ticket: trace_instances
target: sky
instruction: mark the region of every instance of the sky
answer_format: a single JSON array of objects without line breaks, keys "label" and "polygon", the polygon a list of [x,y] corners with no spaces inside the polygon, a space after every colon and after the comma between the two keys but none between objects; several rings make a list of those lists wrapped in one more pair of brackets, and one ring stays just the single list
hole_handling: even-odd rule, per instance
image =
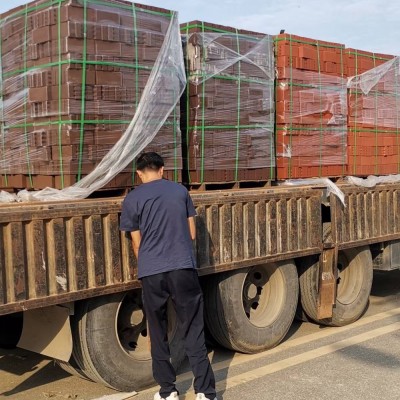
[{"label": "sky", "polygon": [[[270,34],[277,34],[282,29],[289,33],[321,40],[342,43],[348,47],[388,54],[400,55],[400,0],[257,0],[142,0],[141,3],[171,9],[179,12],[179,18],[182,23],[194,20],[199,20]],[[23,0],[0,0],[0,13],[27,2]]]}]

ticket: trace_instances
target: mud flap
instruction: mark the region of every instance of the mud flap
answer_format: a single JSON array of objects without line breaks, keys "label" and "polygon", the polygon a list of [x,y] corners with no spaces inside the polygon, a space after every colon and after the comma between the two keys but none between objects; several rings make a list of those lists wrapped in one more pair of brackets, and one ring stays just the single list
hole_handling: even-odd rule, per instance
[{"label": "mud flap", "polygon": [[320,269],[319,290],[319,294],[317,308],[317,318],[319,319],[332,318],[333,312],[333,308],[336,302],[337,270],[338,251],[336,247],[327,243],[320,259]]},{"label": "mud flap", "polygon": [[23,328],[20,340],[17,345],[18,347],[63,361],[68,362],[72,353],[72,337],[69,318],[70,312],[69,307],[57,306],[48,307],[26,311],[23,314]]}]

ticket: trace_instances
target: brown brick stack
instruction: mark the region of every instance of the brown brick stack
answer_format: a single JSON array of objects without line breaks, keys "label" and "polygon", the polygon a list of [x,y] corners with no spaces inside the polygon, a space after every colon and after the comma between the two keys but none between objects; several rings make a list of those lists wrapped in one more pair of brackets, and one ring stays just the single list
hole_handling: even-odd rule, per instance
[{"label": "brown brick stack", "polygon": [[271,36],[198,21],[194,21],[180,26],[185,39],[184,51],[186,60],[188,83],[187,89],[181,104],[184,109],[182,120],[182,135],[185,143],[184,158],[186,182],[194,184],[247,181],[267,181],[273,179],[275,174],[273,133],[274,127],[274,62]]},{"label": "brown brick stack", "polygon": [[349,113],[348,118],[348,152],[349,156],[348,175],[366,176],[371,175],[383,175],[395,173],[400,173],[400,81],[395,69],[399,67],[397,62],[388,69],[382,66],[395,56],[375,53],[348,48],[346,52],[348,72],[348,77],[357,76],[351,80],[348,96]]},{"label": "brown brick stack", "polygon": [[[164,40],[172,15],[170,11],[120,0],[61,1],[36,1],[9,11],[1,16],[1,57],[2,103],[0,119],[2,124],[0,170],[2,177],[1,186],[42,188],[48,186],[61,188],[72,184],[92,171],[102,158],[121,136],[132,119]],[[172,179],[180,180],[182,164],[179,124],[179,108],[169,118],[147,150],[153,150],[162,154],[166,160],[166,175]],[[133,176],[132,165],[108,184],[108,187],[131,187]],[[166,99],[172,93],[164,93]]]},{"label": "brown brick stack", "polygon": [[346,60],[344,50],[344,45],[316,40],[287,34],[282,34],[275,37],[275,51],[277,70],[276,93],[276,135],[277,157],[277,176],[278,180],[291,178],[334,177],[345,175],[347,162],[346,151],[347,134],[346,117],[347,112],[346,91]]}]

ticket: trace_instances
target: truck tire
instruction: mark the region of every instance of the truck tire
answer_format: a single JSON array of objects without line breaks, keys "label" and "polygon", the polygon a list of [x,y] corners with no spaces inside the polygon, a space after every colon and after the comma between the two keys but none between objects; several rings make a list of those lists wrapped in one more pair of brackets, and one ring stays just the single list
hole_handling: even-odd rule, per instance
[{"label": "truck tire", "polygon": [[336,304],[333,309],[333,315],[331,319],[317,319],[318,292],[319,272],[319,259],[315,256],[306,257],[299,262],[299,276],[301,299],[302,306],[307,315],[313,320],[322,325],[335,326],[342,326],[347,325],[358,320],[365,311],[368,305],[371,289],[373,277],[373,266],[371,254],[368,246],[356,248],[348,249],[339,252],[338,259],[338,265],[339,275],[338,279]]},{"label": "truck tire", "polygon": [[[138,290],[130,292],[92,298],[77,305],[75,317],[72,321],[72,328],[74,344],[73,356],[83,373],[91,379],[120,391],[137,391],[154,384],[151,364],[150,345],[147,334],[147,325],[141,307],[141,292]],[[181,333],[177,328],[176,318],[172,307],[170,307],[170,322],[169,333],[172,362],[176,369],[181,363],[185,356]]]},{"label": "truck tire", "polygon": [[301,304],[301,298],[299,295],[298,303],[295,315],[295,320],[299,321],[300,322],[313,322],[304,310]]},{"label": "truck tire", "polygon": [[85,379],[89,379],[83,372],[79,367],[74,358],[70,358],[72,359],[68,362],[61,361],[59,360],[55,360],[56,364],[63,370],[69,374],[75,376]]},{"label": "truck tire", "polygon": [[219,274],[214,277],[205,288],[206,320],[207,327],[217,342],[228,349],[245,353],[253,353],[262,351],[273,347],[280,343],[288,331],[294,319],[299,294],[297,269],[293,261],[283,261],[285,262],[261,265],[248,268]]}]

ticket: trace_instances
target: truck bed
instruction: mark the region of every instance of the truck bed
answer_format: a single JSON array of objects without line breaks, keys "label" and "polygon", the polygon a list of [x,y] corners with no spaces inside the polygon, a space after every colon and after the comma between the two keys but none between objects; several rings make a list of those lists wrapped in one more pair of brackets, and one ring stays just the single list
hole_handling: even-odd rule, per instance
[{"label": "truck bed", "polygon": [[[134,257],[129,236],[119,231],[119,215],[123,198],[110,198],[66,202],[38,203],[21,203],[0,206],[0,315],[18,311],[58,304],[135,288],[140,286],[137,276]],[[322,189],[272,187],[265,189],[224,190],[191,194],[198,213],[196,222],[197,236],[196,244],[197,260],[200,275],[319,253],[322,251],[321,205]]]}]

